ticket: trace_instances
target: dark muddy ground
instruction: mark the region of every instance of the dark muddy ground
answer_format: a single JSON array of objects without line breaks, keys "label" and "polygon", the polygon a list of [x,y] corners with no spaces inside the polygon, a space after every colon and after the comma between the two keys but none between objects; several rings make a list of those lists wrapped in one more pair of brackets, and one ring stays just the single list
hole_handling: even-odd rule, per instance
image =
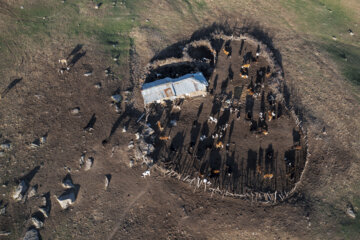
[{"label": "dark muddy ground", "polygon": [[[184,176],[199,177],[210,181],[213,187],[219,187],[232,193],[290,191],[299,179],[305,164],[306,149],[304,147],[302,133],[283,105],[275,101],[276,97],[267,86],[272,74],[269,64],[263,56],[256,57],[257,47],[245,41],[225,41],[223,47],[218,51],[216,64],[214,72],[209,78],[209,95],[202,98],[188,99],[163,107],[158,105],[153,107],[153,113],[149,118],[149,123],[157,130],[158,136],[170,136],[170,140],[164,141],[157,138],[153,158],[157,160],[167,168],[175,170]],[[210,58],[208,49],[202,47],[197,49],[193,54],[197,59]],[[162,76],[174,77],[175,71],[163,72]],[[174,105],[179,105],[182,111],[175,111]],[[217,119],[216,123],[209,121],[210,116]],[[246,63],[250,63],[250,68],[241,68]],[[242,78],[241,75],[248,74],[248,78]],[[158,120],[163,129],[159,129]],[[172,125],[176,120],[176,126]]]}]

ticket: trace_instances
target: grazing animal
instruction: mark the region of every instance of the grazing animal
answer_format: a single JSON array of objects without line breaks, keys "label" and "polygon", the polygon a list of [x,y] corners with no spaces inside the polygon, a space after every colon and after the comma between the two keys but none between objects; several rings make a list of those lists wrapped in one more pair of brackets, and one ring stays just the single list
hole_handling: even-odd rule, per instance
[{"label": "grazing animal", "polygon": [[66,65],[67,66],[68,65],[67,60],[68,59],[59,59],[59,63],[63,64],[61,65]]},{"label": "grazing animal", "polygon": [[164,140],[165,141],[170,139],[170,136],[160,136],[159,138],[160,140]]},{"label": "grazing animal", "polygon": [[301,150],[302,148],[302,146],[300,145],[294,146],[294,149],[297,150]]},{"label": "grazing animal", "polygon": [[248,78],[248,75],[246,75],[240,74],[240,77],[246,79]]},{"label": "grazing animal", "polygon": [[229,53],[229,52],[224,49],[223,48],[223,51],[228,57]]},{"label": "grazing animal", "polygon": [[249,95],[251,96],[254,95],[254,93],[252,89],[247,89],[248,96]]},{"label": "grazing animal", "polygon": [[265,179],[272,179],[273,178],[273,174],[266,174],[262,177]]},{"label": "grazing animal", "polygon": [[220,140],[216,145],[216,148],[223,148],[223,144]]},{"label": "grazing animal", "polygon": [[164,129],[161,125],[161,124],[159,120],[157,123],[158,129],[159,127],[159,129],[161,133]]},{"label": "grazing animal", "polygon": [[277,115],[273,112],[275,111],[268,111],[268,121],[270,121]]}]

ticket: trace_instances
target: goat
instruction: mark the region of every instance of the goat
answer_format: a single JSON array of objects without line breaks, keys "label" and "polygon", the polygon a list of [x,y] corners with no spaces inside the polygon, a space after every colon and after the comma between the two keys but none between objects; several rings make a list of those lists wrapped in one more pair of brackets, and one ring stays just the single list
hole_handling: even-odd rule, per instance
[{"label": "goat", "polygon": [[273,178],[273,174],[266,174],[262,177],[265,179],[272,179]]},{"label": "goat", "polygon": [[249,68],[250,66],[250,64],[245,64],[240,67],[242,68]]},{"label": "goat", "polygon": [[162,140],[166,141],[170,139],[170,136],[160,136],[159,139]]},{"label": "goat", "polygon": [[161,133],[164,129],[161,125],[161,124],[159,120],[157,123],[158,129],[159,127],[159,129]]},{"label": "goat", "polygon": [[63,65],[67,65],[66,66],[68,65],[67,60],[68,59],[59,59],[59,63]]},{"label": "goat", "polygon": [[216,145],[216,148],[223,148],[223,144],[220,140]]}]

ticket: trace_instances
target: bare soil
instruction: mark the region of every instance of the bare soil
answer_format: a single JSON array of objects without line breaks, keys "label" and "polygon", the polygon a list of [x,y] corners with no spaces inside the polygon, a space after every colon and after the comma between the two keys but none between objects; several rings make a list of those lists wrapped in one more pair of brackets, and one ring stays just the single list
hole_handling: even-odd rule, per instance
[{"label": "bare soil", "polygon": [[[257,47],[245,41],[226,41],[218,50],[214,73],[209,78],[210,85],[209,90],[210,94],[205,97],[194,99],[186,99],[176,104],[182,109],[176,111],[175,104],[151,106],[148,123],[157,130],[157,136],[153,158],[162,163],[166,168],[174,170],[183,175],[192,178],[199,177],[203,180],[209,180],[214,188],[219,187],[232,193],[271,192],[289,192],[300,178],[305,163],[306,151],[301,131],[284,106],[275,101],[276,95],[267,87],[273,73],[267,60],[263,57],[255,58]],[[211,51],[204,47],[196,49],[189,49],[190,56],[196,56],[196,60],[211,57]],[[239,77],[245,63],[250,63],[248,78]],[[162,72],[161,76],[174,77],[176,71],[169,70],[169,72]],[[160,140],[159,136],[170,136],[169,141]],[[235,88],[240,89],[239,96],[234,96]],[[193,72],[183,68],[181,74]],[[228,55],[223,52],[224,48],[232,52]],[[210,122],[209,117],[217,119],[216,123]],[[177,126],[171,126],[175,120]],[[166,69],[167,64],[160,69]],[[152,71],[158,73],[158,68]],[[275,117],[270,116],[273,111]],[[294,149],[297,145],[299,150]]]},{"label": "bare soil", "polygon": [[[158,168],[152,168],[150,177],[142,179],[141,175],[148,167],[139,165],[129,169],[129,163],[134,154],[127,147],[140,126],[135,121],[144,113],[139,88],[141,84],[138,77],[160,45],[142,52],[138,51],[152,38],[151,34],[137,40],[137,46],[132,53],[129,65],[121,71],[123,78],[105,74],[108,65],[103,53],[89,41],[81,49],[80,53],[87,52],[73,64],[70,71],[60,74],[59,58],[66,58],[79,43],[75,42],[45,46],[37,54],[23,57],[22,63],[9,73],[12,77],[6,82],[5,87],[17,82],[0,101],[1,131],[1,142],[11,142],[12,148],[1,159],[1,203],[7,206],[5,214],[0,216],[0,231],[11,232],[7,239],[19,239],[31,225],[29,218],[37,212],[43,195],[50,196],[51,206],[49,217],[44,219],[44,227],[39,231],[44,239],[255,239],[316,239],[341,238],[337,235],[341,229],[339,223],[352,224],[345,214],[347,204],[353,200],[351,196],[358,190],[351,185],[358,177],[358,133],[358,104],[336,72],[323,57],[312,54],[317,51],[292,30],[279,31],[275,40],[282,53],[286,79],[292,84],[291,102],[297,102],[297,114],[305,121],[308,131],[310,151],[312,155],[298,190],[288,199],[280,204],[267,206],[253,201],[236,199],[208,192],[164,175]],[[261,191],[287,191],[292,188],[302,172],[304,157],[298,152],[294,153],[292,148],[302,136],[294,121],[284,109],[280,115],[276,106],[277,118],[267,123],[269,132],[267,136],[249,130],[251,121],[244,120],[247,113],[245,100],[252,101],[250,97],[239,103],[240,120],[232,113],[218,126],[207,123],[210,114],[220,121],[226,111],[212,111],[216,98],[220,102],[229,96],[249,86],[251,78],[256,82],[257,70],[268,65],[259,58],[259,68],[250,68],[249,80],[239,79],[239,70],[244,52],[238,55],[239,43],[232,42],[232,58],[228,58],[220,51],[214,72],[209,77],[211,94],[205,97],[184,101],[181,106],[181,114],[177,116],[153,114],[152,127],[159,119],[171,138],[168,142],[157,142],[155,146],[159,149],[158,164],[186,175],[198,176],[199,172],[207,178],[213,169],[222,171],[220,175],[209,178],[212,184],[232,192]],[[213,151],[204,149],[198,140],[206,123],[209,128],[208,137],[225,123],[230,125],[223,137],[224,148]],[[55,198],[64,192],[61,181],[69,172],[79,191],[75,205],[63,211]],[[12,201],[11,194],[21,179],[27,179],[31,187],[38,184],[38,195],[21,202]],[[298,67],[302,59],[312,63],[325,77],[301,74]],[[85,172],[80,166],[79,159],[84,152],[86,157],[94,157],[94,164],[91,170]],[[110,96],[118,92],[130,99],[117,105],[120,111],[116,112]],[[257,122],[262,103],[261,95],[254,100],[252,120]],[[30,143],[47,134],[47,143],[37,148],[29,148]],[[227,160],[230,166],[237,166],[238,176],[233,172],[229,182]],[[295,171],[285,167],[285,157],[295,163]],[[270,143],[274,152],[274,161],[266,161],[266,151],[271,152]],[[107,174],[112,175],[109,187],[104,190],[104,179]],[[266,98],[269,91],[264,83],[265,109],[270,109]],[[230,64],[233,72],[233,80],[226,83]],[[196,30],[189,27],[181,36],[171,36],[178,39]],[[273,173],[275,177],[270,180],[263,179],[264,173]],[[191,56],[201,61],[202,51],[196,52]],[[80,113],[72,116],[70,109],[80,107]],[[169,123],[173,119],[177,119],[177,126],[170,128]],[[248,46],[248,51],[256,52],[256,46]],[[93,74],[87,78],[83,75],[90,70]],[[93,87],[100,82],[102,89]],[[195,145],[190,148],[194,143],[192,136],[196,136]],[[234,124],[231,136],[230,131],[233,120]],[[125,125],[128,132],[121,132]],[[171,108],[159,108],[163,112]],[[305,73],[310,69],[302,68]],[[230,144],[227,152],[226,143]],[[261,173],[257,172],[259,165]]]}]

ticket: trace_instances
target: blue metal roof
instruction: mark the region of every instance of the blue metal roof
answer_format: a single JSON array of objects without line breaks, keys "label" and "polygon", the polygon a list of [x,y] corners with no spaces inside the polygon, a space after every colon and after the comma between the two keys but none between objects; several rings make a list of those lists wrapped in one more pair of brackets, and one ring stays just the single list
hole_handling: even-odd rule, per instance
[{"label": "blue metal roof", "polygon": [[202,91],[206,91],[206,87],[209,85],[207,81],[201,72],[197,73],[189,74],[174,79],[169,77],[152,82],[146,83],[142,86],[142,93],[144,100],[145,105],[147,104],[165,99],[174,99],[178,97],[186,96],[187,95],[191,95],[191,93]]}]

